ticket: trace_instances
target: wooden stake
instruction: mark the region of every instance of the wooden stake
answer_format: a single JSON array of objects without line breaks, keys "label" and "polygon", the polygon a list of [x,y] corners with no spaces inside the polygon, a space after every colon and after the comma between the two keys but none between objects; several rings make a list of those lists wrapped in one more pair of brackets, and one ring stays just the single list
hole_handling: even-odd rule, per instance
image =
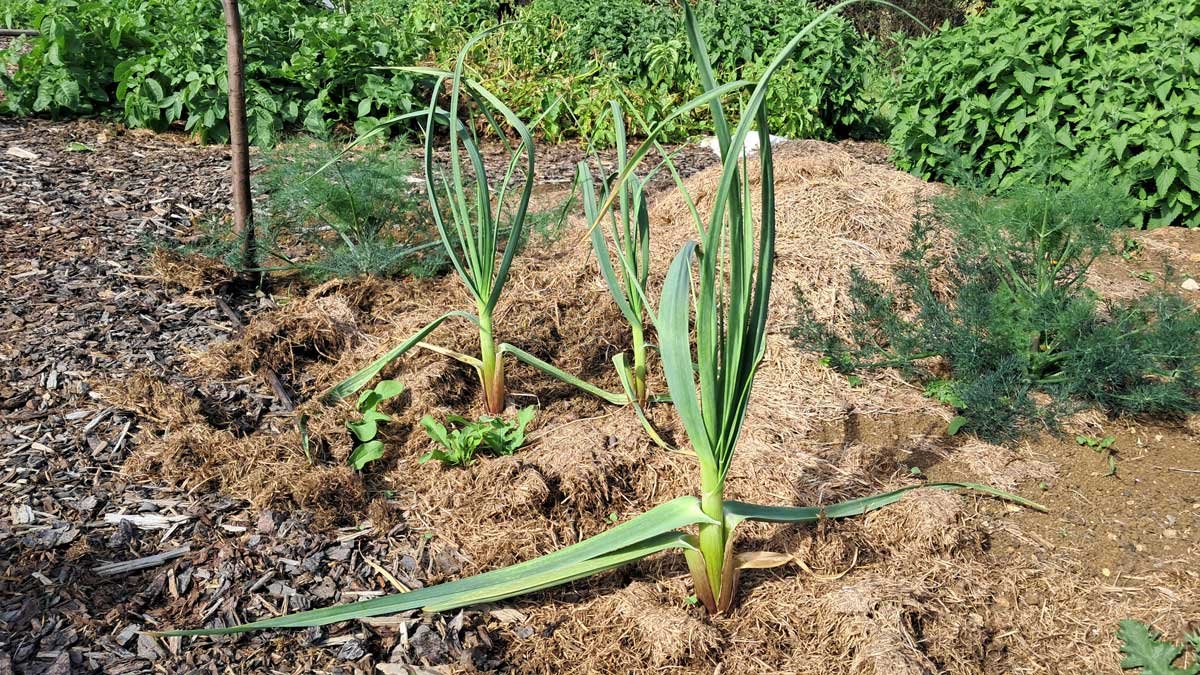
[{"label": "wooden stake", "polygon": [[246,269],[255,267],[255,238],[250,187],[249,154],[245,99],[243,38],[238,0],[223,0],[227,37],[228,110],[232,168],[232,186],[234,230],[241,242],[241,266]]}]

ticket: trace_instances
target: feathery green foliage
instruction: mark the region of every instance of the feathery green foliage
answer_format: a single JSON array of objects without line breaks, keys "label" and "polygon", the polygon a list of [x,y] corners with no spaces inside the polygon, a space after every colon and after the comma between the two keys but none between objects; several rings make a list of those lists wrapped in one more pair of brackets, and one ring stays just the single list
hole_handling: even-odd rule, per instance
[{"label": "feathery green foliage", "polygon": [[[317,139],[300,139],[273,148],[264,155],[264,169],[256,179],[256,189],[265,195],[265,218],[267,247],[274,255],[318,281],[335,277],[412,275],[429,276],[443,270],[448,263],[422,196],[412,183],[419,170],[402,145],[389,148],[366,147],[349,154]],[[314,254],[296,254],[289,251],[298,243]]]},{"label": "feathery green foliage", "polygon": [[[1110,185],[1082,181],[1063,186],[1024,184],[1005,189],[996,198],[965,190],[937,202],[932,214],[919,217],[895,275],[898,291],[892,294],[855,271],[851,281],[851,334],[843,336],[813,319],[802,297],[793,337],[800,348],[822,353],[826,363],[839,371],[893,367],[932,386],[939,399],[953,405],[967,420],[965,428],[987,438],[1001,441],[1053,423],[1057,416],[1083,403],[1096,403],[1108,412],[1170,416],[1200,409],[1200,344],[1193,338],[1200,329],[1200,314],[1177,296],[1161,291],[1132,302],[1103,302],[1082,284],[1088,269],[1099,254],[1112,250],[1113,231],[1125,222],[1128,214],[1119,190]],[[954,240],[952,252],[943,258],[935,253],[931,235],[936,226],[949,228]],[[941,356],[952,371],[949,379],[937,382],[924,359]],[[934,291],[930,271],[943,269],[950,285],[946,296]],[[1038,391],[1052,395],[1054,403],[1047,407],[1036,406],[1031,394]]]}]

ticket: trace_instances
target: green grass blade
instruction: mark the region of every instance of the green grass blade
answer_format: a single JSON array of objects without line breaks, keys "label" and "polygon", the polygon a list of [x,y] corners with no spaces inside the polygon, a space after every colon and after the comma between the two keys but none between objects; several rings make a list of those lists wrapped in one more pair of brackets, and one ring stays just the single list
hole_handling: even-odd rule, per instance
[{"label": "green grass blade", "polygon": [[801,523],[814,522],[823,518],[837,519],[861,515],[899,501],[906,494],[918,489],[963,490],[977,492],[992,496],[1043,512],[1047,511],[1046,507],[1017,495],[981,484],[952,482],[943,482],[909,486],[889,492],[818,507],[766,506],[731,500],[725,502],[727,524],[732,527],[745,520],[776,523]]},{"label": "green grass blade", "polygon": [[697,396],[693,365],[691,358],[691,334],[689,322],[691,299],[691,264],[696,248],[696,242],[686,242],[672,262],[664,282],[659,308],[658,329],[661,348],[662,365],[672,400],[684,425],[696,453],[703,463],[715,465],[712,445]]},{"label": "green grass blade", "polygon": [[[609,248],[604,236],[603,228],[593,226],[590,230],[591,242],[602,276],[614,301],[623,315],[630,324],[641,324],[641,317],[635,314],[619,281],[611,261]],[[602,219],[599,214],[595,191],[593,175],[585,160],[577,164],[577,175],[579,179],[585,216],[590,223],[598,222]]]},{"label": "green grass blade", "polygon": [[314,626],[429,607],[446,609],[495,600],[498,593],[507,597],[558,584],[635,559],[630,554],[644,556],[657,550],[678,545],[673,530],[695,524],[716,522],[701,512],[699,501],[693,497],[680,497],[652,509],[594,537],[533,560],[463,579],[390,596],[287,615],[227,628],[159,632],[164,636],[224,635],[269,628],[290,628]]},{"label": "green grass blade", "polygon": [[431,322],[401,344],[385,353],[369,365],[351,376],[331,389],[322,397],[322,401],[328,404],[334,403],[356,392],[368,383],[385,367],[408,351],[446,320],[455,317],[462,317],[478,325],[478,318],[469,313],[460,311],[452,311],[441,316]]},{"label": "green grass blade", "polygon": [[630,399],[623,395],[618,393],[609,392],[564,371],[543,360],[508,343],[502,343],[497,350],[502,353],[510,353],[519,360],[566,383],[570,384],[611,404],[618,405],[626,405]]}]

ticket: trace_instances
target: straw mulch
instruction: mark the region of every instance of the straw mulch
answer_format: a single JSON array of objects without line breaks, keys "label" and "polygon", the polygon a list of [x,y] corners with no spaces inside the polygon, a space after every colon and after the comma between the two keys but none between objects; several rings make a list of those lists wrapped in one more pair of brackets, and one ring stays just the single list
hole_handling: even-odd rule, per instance
[{"label": "straw mulch", "polygon": [[[988,549],[995,533],[1021,536],[1000,503],[939,493],[915,493],[894,507],[856,521],[801,528],[746,526],[741,545],[747,550],[775,550],[793,556],[789,567],[745,575],[740,604],[731,616],[709,619],[689,604],[685,570],[678,556],[661,556],[625,570],[515,603],[538,633],[507,644],[507,661],[519,672],[874,673],[998,673],[1113,672],[1119,657],[1110,631],[1094,629],[1100,619],[1163,616],[1164,594],[1127,592],[1094,583],[1062,554],[1032,558]],[[243,437],[207,425],[185,395],[139,388],[159,402],[147,406],[126,388],[122,406],[158,411],[159,429],[144,431],[129,470],[192,485],[210,481],[261,504],[294,501],[318,510],[327,498],[336,517],[362,518],[364,495],[388,490],[390,512],[455,547],[464,574],[517,562],[604,530],[612,514],[626,518],[694,488],[696,466],[686,455],[660,450],[646,440],[631,411],[605,405],[516,362],[507,371],[513,405],[542,407],[530,431],[533,443],[514,456],[449,470],[416,461],[430,443],[416,423],[423,414],[481,413],[474,373],[440,355],[417,349],[383,373],[404,381],[409,391],[384,409],[400,421],[383,429],[389,453],[371,473],[369,491],[342,467],[351,443],[341,424],[350,417],[350,401],[328,408],[315,401],[322,392],[445,311],[468,306],[458,279],[328,283],[252,320],[242,337],[196,356],[196,375],[229,378],[271,367],[298,392],[317,454],[314,469],[282,425]],[[822,504],[912,482],[902,466],[918,455],[931,458],[950,476],[1016,490],[1053,472],[1020,452],[981,444],[949,445],[941,433],[947,412],[889,374],[880,374],[853,388],[788,342],[796,286],[808,296],[821,318],[844,323],[850,267],[885,285],[919,207],[939,188],[889,168],[860,162],[830,144],[803,142],[785,146],[777,156],[778,257],[767,349],[728,488],[729,497],[769,503]],[[619,388],[609,359],[628,346],[628,333],[595,268],[581,226],[548,248],[528,251],[515,263],[497,318],[501,338],[606,388]],[[667,193],[655,200],[652,211],[656,281],[695,228],[678,196]],[[1200,618],[1200,582],[1152,573],[1142,585],[1190,589],[1190,598],[1162,628],[1172,630]],[[470,326],[458,323],[435,330],[428,341],[468,354],[479,349]],[[688,190],[704,213],[719,175],[710,170],[688,180]],[[686,444],[670,406],[657,406],[651,416],[670,443]],[[882,433],[862,433],[856,420],[895,419]],[[666,389],[656,375],[651,388]]]}]

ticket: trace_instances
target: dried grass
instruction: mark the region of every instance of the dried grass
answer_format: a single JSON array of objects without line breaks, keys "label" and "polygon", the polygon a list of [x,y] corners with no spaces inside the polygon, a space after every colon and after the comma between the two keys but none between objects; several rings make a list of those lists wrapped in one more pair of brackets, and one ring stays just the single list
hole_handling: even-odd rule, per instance
[{"label": "dried grass", "polygon": [[[729,617],[707,618],[683,601],[689,591],[680,557],[664,555],[568,588],[518,601],[537,637],[501,636],[514,671],[537,673],[819,673],[823,674],[1115,672],[1118,652],[1109,625],[1124,617],[1154,619],[1176,635],[1186,622],[1200,622],[1200,578],[1151,570],[1131,587],[1098,583],[1060,551],[1027,557],[993,547],[989,531],[1021,536],[999,505],[944,493],[917,493],[865,519],[801,528],[749,525],[742,534],[746,550],[785,550],[816,574],[793,568],[746,573],[739,607]],[[788,344],[793,284],[805,289],[822,319],[843,321],[850,266],[886,285],[919,201],[937,189],[903,173],[857,161],[831,145],[805,142],[783,148],[777,161],[779,233],[776,288],[767,350],[728,487],[728,497],[770,503],[825,504],[902,484],[903,462],[921,456],[965,478],[1008,488],[1045,477],[1051,468],[1015,452],[981,444],[945,448],[930,439],[942,434],[944,409],[883,373],[854,389]],[[416,463],[430,443],[415,423],[423,414],[480,414],[474,372],[439,355],[418,349],[383,372],[408,384],[408,394],[384,407],[400,421],[383,427],[389,453],[371,474],[393,497],[369,508],[372,518],[403,518],[411,530],[437,533],[433,545],[465,575],[543,554],[606,529],[610,513],[623,519],[694,488],[695,461],[654,448],[642,435],[631,411],[609,407],[521,364],[509,363],[507,375],[514,402],[542,406],[529,432],[533,443],[511,458],[485,458],[463,470]],[[253,320],[242,337],[201,356],[212,372],[238,372],[270,365],[299,389],[323,462],[311,469],[287,431],[268,429],[241,440],[205,426],[187,398],[150,383],[130,388],[122,407],[158,410],[159,433],[143,432],[129,469],[189,484],[217,480],[225,491],[261,502],[284,499],[313,508],[363,514],[363,486],[341,463],[350,449],[343,427],[350,403],[326,411],[310,400],[446,310],[466,305],[458,280],[438,279],[325,285]],[[617,388],[609,358],[629,345],[623,322],[604,289],[578,223],[558,244],[518,259],[497,317],[500,337],[605,387]],[[653,204],[655,284],[683,240],[695,234],[677,197],[666,194]],[[428,339],[453,350],[475,352],[475,332],[446,326]],[[716,174],[709,170],[687,184],[703,210],[711,199]],[[650,413],[668,439],[684,438],[670,407],[659,406]],[[865,432],[856,425],[866,418],[899,420],[883,433]],[[833,422],[843,429],[832,437],[820,428]]]},{"label": "dried grass", "polygon": [[147,264],[151,272],[166,284],[181,287],[193,296],[211,294],[221,285],[229,283],[235,278],[235,274],[230,268],[219,261],[199,253],[182,253],[158,247],[152,253]]}]

